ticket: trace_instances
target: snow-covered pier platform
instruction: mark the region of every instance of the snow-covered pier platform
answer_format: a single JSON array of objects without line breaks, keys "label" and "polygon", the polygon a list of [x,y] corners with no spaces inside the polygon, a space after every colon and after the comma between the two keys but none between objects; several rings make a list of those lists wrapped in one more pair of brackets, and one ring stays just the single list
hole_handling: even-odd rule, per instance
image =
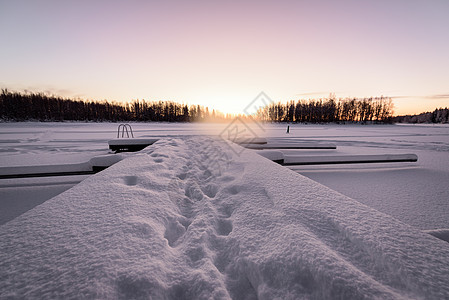
[{"label": "snow-covered pier platform", "polygon": [[282,143],[276,142],[277,143],[257,144],[241,144],[241,146],[245,147],[245,148],[257,150],[270,149],[293,149],[297,150],[302,149],[335,149],[337,148],[335,144],[327,143],[317,143],[295,142],[286,142]]},{"label": "snow-covered pier platform", "polygon": [[417,162],[419,157],[415,154],[389,154],[367,155],[297,155],[285,154],[281,151],[271,150],[258,150],[258,154],[284,166],[316,165],[348,164],[360,164],[383,163],[406,162]]},{"label": "snow-covered pier platform", "polygon": [[62,176],[83,175],[91,175],[99,172],[119,161],[124,158],[121,154],[105,155],[101,155],[91,158],[88,162],[67,164],[36,165],[30,166],[0,167],[0,179],[10,179],[20,178],[41,177]]},{"label": "snow-covered pier platform", "polygon": [[[148,146],[151,145],[159,140],[159,138],[116,138],[108,141],[109,149],[116,152],[134,152],[142,150]],[[258,149],[257,147],[264,149],[268,147],[273,147],[273,145],[266,145],[268,141],[264,138],[256,138],[237,138],[233,140],[234,143],[239,144],[247,148]],[[305,146],[310,148],[310,143]],[[291,148],[294,145],[290,145]],[[335,145],[333,149],[336,149]],[[304,149],[303,147],[299,149]]]},{"label": "snow-covered pier platform", "polygon": [[0,227],[0,298],[74,298],[133,299],[138,298],[173,299],[449,299],[449,248],[447,243],[340,194],[240,146],[208,138],[186,137],[182,138],[166,138],[90,177],[71,189],[49,200]]},{"label": "snow-covered pier platform", "polygon": [[156,142],[159,139],[135,138],[118,138],[108,141],[109,148],[113,151],[120,152],[134,152],[139,151]]},{"label": "snow-covered pier platform", "polygon": [[404,162],[418,162],[418,157],[414,154],[383,154],[381,155],[346,155],[316,156],[284,156],[284,160],[281,164],[285,166],[300,165],[310,165],[333,164],[343,164],[376,163],[381,163]]}]

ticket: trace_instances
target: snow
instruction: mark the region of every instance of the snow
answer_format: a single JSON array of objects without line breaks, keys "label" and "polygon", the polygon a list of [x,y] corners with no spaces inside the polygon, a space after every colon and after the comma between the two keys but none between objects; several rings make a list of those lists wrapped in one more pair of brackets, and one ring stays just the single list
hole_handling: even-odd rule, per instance
[{"label": "snow", "polygon": [[[414,153],[420,158],[417,163],[396,163],[368,165],[302,166],[290,167],[295,171],[371,207],[388,214],[408,224],[424,230],[428,230],[449,228],[449,192],[447,188],[449,181],[449,125],[397,125],[365,126],[355,125],[333,126],[309,126],[294,124],[290,126],[290,134],[286,135],[283,127],[272,126],[267,129],[267,134],[274,140],[291,140],[331,142],[337,144],[337,150],[329,150],[301,151],[300,154],[306,156],[321,155],[325,156],[338,155],[358,155],[399,154]],[[283,151],[287,155],[297,155],[299,151],[294,152]]]},{"label": "snow", "polygon": [[150,298],[175,299],[179,298],[214,299],[321,299],[325,298],[408,299],[443,299],[449,297],[449,249],[447,243],[347,197],[266,159],[251,150],[240,152],[240,146],[201,137],[163,138],[143,151],[125,158],[102,172],[87,178],[81,183],[14,219],[0,226],[0,298]]},{"label": "snow", "polygon": [[[93,123],[71,122],[44,123],[36,122],[22,122],[18,123],[0,123],[0,166],[49,165],[53,164],[82,163],[87,161],[94,156],[109,153],[108,141],[116,138],[118,123]],[[204,135],[212,133],[216,134],[227,125],[214,125],[167,123],[130,123],[133,129],[134,135],[139,139],[155,139],[172,135],[186,135],[199,134]]]},{"label": "snow", "polygon": [[78,123],[51,123],[26,122],[22,123],[4,123],[0,124],[1,129],[0,138],[1,147],[0,156],[0,163],[1,167],[14,166],[39,165],[77,163],[83,163],[89,160],[92,156],[108,153],[108,148],[107,141],[117,133],[113,132],[117,125],[106,124]]},{"label": "snow", "polygon": [[[76,176],[47,177],[33,178],[26,178],[0,179],[1,210],[0,211],[0,225],[5,223],[25,212],[72,187],[88,177],[87,175],[80,175]],[[130,154],[108,154],[93,156],[88,162],[72,164],[19,166],[0,167],[0,175],[18,175],[18,176],[30,174],[55,173],[68,172],[92,171],[94,167],[98,167],[103,168],[111,166]]]},{"label": "snow", "polygon": [[[380,211],[391,215],[408,224],[423,230],[431,230],[449,228],[449,192],[447,188],[449,180],[449,125],[314,125],[290,124],[290,133],[286,134],[286,124],[265,124],[262,130],[258,124],[245,131],[253,134],[249,140],[261,142],[278,143],[294,142],[299,143],[332,144],[337,145],[337,150],[281,150],[287,156],[318,156],[375,155],[415,153],[419,158],[418,163],[401,163],[319,166],[295,166],[290,168],[341,193]],[[78,164],[87,163],[94,156],[111,154],[107,142],[117,137],[118,123],[47,123],[25,122],[23,123],[0,123],[0,167],[16,167],[20,166]],[[174,136],[205,135],[226,137],[230,124],[143,123],[131,123],[136,138],[156,139]],[[61,190],[61,185],[49,185],[49,179],[32,179],[33,186],[25,186],[30,180],[18,179],[14,181],[22,185],[11,188],[0,188],[0,213],[4,215],[10,213],[12,219],[18,215],[9,209],[11,202],[2,200],[7,198],[16,203],[23,201],[31,203],[36,197],[36,205],[45,200],[45,194],[54,195],[47,190]],[[246,128],[240,121],[239,128]],[[236,141],[246,141],[237,137]],[[39,185],[39,180],[43,180],[43,185]]]},{"label": "snow", "polygon": [[85,175],[83,176],[71,176],[51,177],[12,179],[4,179],[0,180],[0,225],[5,223],[28,211],[36,206],[61,193],[69,189],[89,176]]}]

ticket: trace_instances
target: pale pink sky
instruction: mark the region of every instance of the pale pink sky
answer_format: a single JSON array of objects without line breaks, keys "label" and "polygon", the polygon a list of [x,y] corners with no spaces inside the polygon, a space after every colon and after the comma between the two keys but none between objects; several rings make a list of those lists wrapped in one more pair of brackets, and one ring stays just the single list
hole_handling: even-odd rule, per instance
[{"label": "pale pink sky", "polygon": [[264,91],[275,101],[327,96],[333,92],[339,97],[394,96],[396,114],[416,113],[449,105],[449,1],[441,0],[419,1],[415,0],[339,1],[178,1],[16,1],[0,0],[0,87],[15,90],[47,91],[64,96],[125,101],[134,99],[165,100],[201,104],[227,112],[240,112],[260,91]]}]

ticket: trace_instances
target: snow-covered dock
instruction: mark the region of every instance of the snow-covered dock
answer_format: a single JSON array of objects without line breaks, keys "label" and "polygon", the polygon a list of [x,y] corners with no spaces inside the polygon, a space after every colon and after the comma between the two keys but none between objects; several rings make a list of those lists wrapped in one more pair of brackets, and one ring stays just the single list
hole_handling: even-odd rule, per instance
[{"label": "snow-covered dock", "polygon": [[103,170],[117,162],[123,159],[124,155],[119,154],[100,155],[93,157],[87,162],[81,163],[63,164],[55,165],[57,164],[45,165],[24,166],[4,167],[0,167],[0,179],[10,179],[19,178],[40,177],[61,176],[84,175],[89,175],[97,173]]},{"label": "snow-covered dock", "polygon": [[373,163],[381,163],[404,162],[418,162],[418,157],[414,154],[381,154],[379,155],[340,155],[318,156],[284,156],[283,162],[280,163],[285,166],[300,165],[310,165],[333,164],[342,164]]},{"label": "snow-covered dock", "polygon": [[318,143],[296,142],[285,142],[281,143],[277,142],[276,143],[258,144],[241,144],[241,146],[250,149],[258,150],[269,149],[324,149],[335,149],[337,148],[335,144],[327,143]]},{"label": "snow-covered dock", "polygon": [[[116,139],[110,140],[108,142],[109,147],[112,151],[121,152],[132,152],[139,151],[154,143],[160,139],[158,138],[121,138],[117,137]],[[252,149],[256,149],[262,145],[267,143],[267,139],[258,137],[247,138],[243,137],[243,138],[238,137],[233,140],[234,143],[240,144],[247,148],[256,147]],[[264,145],[263,148],[268,147],[273,147],[273,145]],[[310,147],[309,143],[307,146]]]},{"label": "snow-covered dock", "polygon": [[115,138],[117,139],[109,140],[108,143],[109,147],[112,151],[121,152],[133,152],[141,150],[154,143],[159,140],[158,139],[150,138],[152,139],[144,138]]},{"label": "snow-covered dock", "polygon": [[297,155],[285,154],[281,151],[277,150],[258,150],[257,153],[262,156],[284,166],[313,165],[351,164],[359,164],[382,163],[407,162],[417,162],[419,157],[415,154],[389,154],[367,155]]},{"label": "snow-covered dock", "polygon": [[240,146],[205,138],[164,138],[139,153],[132,155],[0,227],[0,298],[79,298],[230,299],[336,299],[449,299],[449,249],[447,243],[344,196],[248,150],[242,152]]}]

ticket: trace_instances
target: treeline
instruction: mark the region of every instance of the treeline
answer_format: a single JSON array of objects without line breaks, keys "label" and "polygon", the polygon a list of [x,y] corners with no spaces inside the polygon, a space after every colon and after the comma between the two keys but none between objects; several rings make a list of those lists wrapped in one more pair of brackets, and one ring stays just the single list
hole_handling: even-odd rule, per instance
[{"label": "treeline", "polygon": [[380,97],[372,98],[364,98],[336,99],[333,95],[328,98],[316,100],[306,100],[290,101],[286,103],[273,103],[265,107],[259,109],[257,115],[259,120],[274,122],[292,122],[311,123],[336,122],[338,123],[355,122],[368,123],[366,122],[379,123],[387,123],[392,122],[393,106],[391,98]]},{"label": "treeline", "polygon": [[135,100],[131,103],[121,104],[113,102],[103,101],[91,101],[75,100],[52,96],[41,93],[23,93],[11,92],[6,89],[2,89],[0,96],[0,119],[8,121],[24,121],[28,120],[45,121],[146,121],[188,122],[197,121],[204,121],[209,119],[224,120],[231,117],[215,111],[209,112],[209,109],[199,105],[194,105],[190,106],[170,101],[163,101],[151,102]]},{"label": "treeline", "polygon": [[427,112],[416,115],[407,115],[394,117],[394,122],[399,123],[449,123],[449,109],[447,108],[438,108],[440,109],[436,109],[432,112]]},{"label": "treeline", "polygon": [[118,121],[127,121],[131,113],[128,107],[112,103],[105,101],[101,103],[92,101],[73,100],[64,98],[46,95],[42,93],[28,93],[24,94],[15,92],[10,92],[6,89],[2,89],[0,96],[0,116],[2,120],[23,121],[27,120],[48,121],[61,121],[65,120],[78,121],[101,121],[105,120]]},{"label": "treeline", "polygon": [[[76,100],[47,95],[42,93],[23,93],[11,92],[3,88],[0,95],[0,119],[7,121],[24,121],[28,120],[45,121],[111,121],[115,122],[126,121],[150,121],[183,122],[208,121],[225,121],[233,119],[236,115],[226,114],[198,105],[189,105],[168,101],[153,101],[135,100],[130,103],[120,103],[104,101],[92,101]],[[332,94],[329,98],[316,100],[306,100],[290,101],[286,103],[273,103],[258,110],[256,117],[259,121],[276,122],[300,122],[304,123],[353,122],[365,122],[381,123],[392,122],[393,107],[392,100],[384,97],[374,98],[366,98],[336,99]],[[248,116],[238,115],[243,119]]]}]

